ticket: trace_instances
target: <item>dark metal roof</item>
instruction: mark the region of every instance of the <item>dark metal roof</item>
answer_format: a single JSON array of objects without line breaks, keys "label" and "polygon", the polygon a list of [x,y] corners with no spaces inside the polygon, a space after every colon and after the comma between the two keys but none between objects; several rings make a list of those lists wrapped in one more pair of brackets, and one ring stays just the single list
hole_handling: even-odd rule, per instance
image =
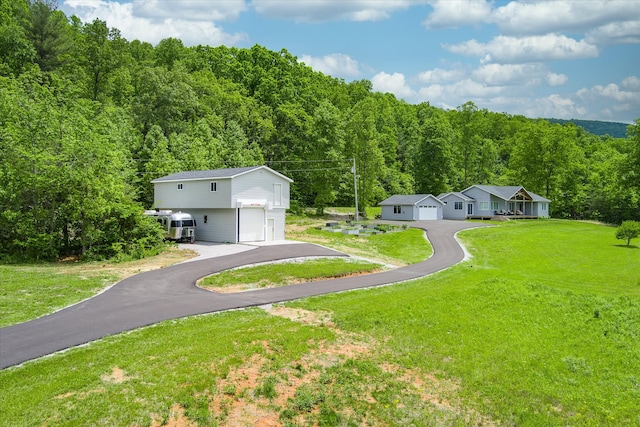
[{"label": "dark metal roof", "polygon": [[419,194],[415,195],[394,195],[377,204],[380,206],[389,205],[415,205],[427,198],[431,197],[442,204],[442,202],[434,196],[430,194]]},{"label": "dark metal roof", "polygon": [[151,183],[194,180],[219,179],[225,179],[232,178],[257,169],[266,169],[290,181],[293,181],[291,179],[265,166],[252,166],[248,167],[232,168],[198,171],[187,171],[175,173],[170,175],[152,180]]},{"label": "dark metal roof", "polygon": [[486,192],[494,195],[502,199],[507,201],[513,199],[516,194],[521,191],[527,194],[531,197],[532,201],[541,202],[551,202],[550,200],[531,192],[527,190],[521,186],[499,186],[479,185],[475,185],[464,190],[463,189],[463,193],[470,189],[474,187],[478,188]]},{"label": "dark metal roof", "polygon": [[442,199],[449,196],[455,196],[462,200],[467,201],[474,201],[476,200],[466,195],[461,192],[450,192],[448,193],[443,193],[437,196],[437,198],[441,200]]}]

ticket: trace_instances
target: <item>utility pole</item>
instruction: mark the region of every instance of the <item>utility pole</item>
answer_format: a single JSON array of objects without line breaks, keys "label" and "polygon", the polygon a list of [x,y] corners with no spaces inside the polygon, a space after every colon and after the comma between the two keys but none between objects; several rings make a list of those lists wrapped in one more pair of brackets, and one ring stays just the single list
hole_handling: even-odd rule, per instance
[{"label": "utility pole", "polygon": [[351,169],[352,174],[353,172],[354,178],[354,184],[355,204],[355,218],[356,224],[359,220],[358,197],[357,191],[356,166],[355,157],[354,159],[353,157],[353,165]]}]

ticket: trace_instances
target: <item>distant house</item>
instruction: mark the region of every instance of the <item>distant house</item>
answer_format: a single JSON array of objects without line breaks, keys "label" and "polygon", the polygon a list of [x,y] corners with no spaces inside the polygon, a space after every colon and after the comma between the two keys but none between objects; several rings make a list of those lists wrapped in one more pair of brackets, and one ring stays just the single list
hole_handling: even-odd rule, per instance
[{"label": "distant house", "polygon": [[377,204],[382,207],[382,211],[381,218],[385,220],[436,220],[443,219],[443,211],[444,203],[434,196],[430,194],[422,194],[418,195],[394,195]]},{"label": "distant house", "polygon": [[445,193],[436,196],[430,195],[394,195],[379,203],[382,208],[381,219],[392,220],[428,220],[447,219],[462,220],[470,218],[487,218],[499,215],[520,218],[549,218],[549,210],[550,200],[525,189],[521,186],[500,186],[474,185],[462,191]]},{"label": "distant house", "polygon": [[462,219],[472,217],[490,217],[496,215],[505,215],[517,217],[545,218],[549,217],[549,210],[550,200],[525,189],[521,186],[502,186],[474,185],[458,193],[447,193],[439,195],[439,199],[446,203],[444,219]]},{"label": "distant house", "polygon": [[289,208],[290,184],[293,180],[265,166],[248,167],[200,171],[184,171],[150,181],[154,186],[154,204],[156,209],[188,212],[195,217],[197,224],[196,238],[203,241],[236,243],[242,242],[278,240],[284,239],[285,229],[285,211]]}]

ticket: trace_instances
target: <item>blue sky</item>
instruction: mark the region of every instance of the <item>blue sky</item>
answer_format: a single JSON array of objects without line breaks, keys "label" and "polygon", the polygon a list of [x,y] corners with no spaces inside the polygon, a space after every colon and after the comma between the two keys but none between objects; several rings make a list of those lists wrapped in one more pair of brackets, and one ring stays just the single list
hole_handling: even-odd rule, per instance
[{"label": "blue sky", "polygon": [[376,91],[390,92],[410,103],[428,102],[432,105],[450,109],[472,100],[479,108],[531,117],[590,119],[631,123],[640,117],[640,0],[547,0],[506,1],[462,0],[93,0],[59,0],[59,7],[68,15],[74,14],[86,22],[99,17],[129,40],[137,39],[155,44],[167,37],[180,38],[186,46],[199,45],[248,47],[258,44],[275,51],[284,49],[314,69],[346,81],[369,79]]}]

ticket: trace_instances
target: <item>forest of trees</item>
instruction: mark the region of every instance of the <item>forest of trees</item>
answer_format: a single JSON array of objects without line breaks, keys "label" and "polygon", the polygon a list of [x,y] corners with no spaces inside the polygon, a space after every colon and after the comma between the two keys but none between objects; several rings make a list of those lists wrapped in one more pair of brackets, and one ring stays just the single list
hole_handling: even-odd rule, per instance
[{"label": "forest of trees", "polygon": [[596,136],[572,124],[557,124],[480,109],[470,102],[448,112],[425,103],[413,106],[390,95],[373,92],[371,82],[364,80],[348,82],[316,72],[283,49],[276,53],[258,45],[248,49],[203,46],[185,47],[179,39],[167,38],[155,45],[128,39],[99,19],[87,24],[58,10],[54,0],[0,0],[0,179],[0,259],[54,259],[71,253],[103,258],[125,253],[139,257],[159,246],[158,229],[139,213],[153,205],[152,179],[175,172],[265,164],[295,179],[291,195],[296,205],[317,208],[354,205],[352,158],[357,164],[359,207],[373,206],[392,193],[434,193],[461,190],[472,184],[521,185],[552,200],[553,217],[593,219],[613,223],[640,218],[640,120],[630,127],[626,139]]}]

